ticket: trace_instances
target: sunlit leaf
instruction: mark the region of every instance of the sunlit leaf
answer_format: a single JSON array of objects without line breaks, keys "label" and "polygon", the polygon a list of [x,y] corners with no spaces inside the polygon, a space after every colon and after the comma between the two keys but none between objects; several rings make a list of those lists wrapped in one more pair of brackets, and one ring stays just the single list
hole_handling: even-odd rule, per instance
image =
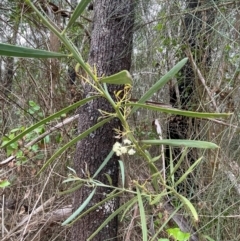
[{"label": "sunlit leaf", "polygon": [[171,228],[167,229],[167,231],[169,235],[174,237],[175,240],[182,241],[188,241],[191,235],[189,234],[191,233],[186,233],[181,231],[179,228]]},{"label": "sunlit leaf", "polygon": [[10,185],[10,182],[7,180],[0,180],[0,188],[2,188],[6,187]]},{"label": "sunlit leaf", "polygon": [[68,57],[68,55],[60,53],[52,52],[44,50],[28,48],[26,47],[15,46],[13,45],[0,43],[0,55],[5,56],[13,57],[32,58],[49,58]]}]

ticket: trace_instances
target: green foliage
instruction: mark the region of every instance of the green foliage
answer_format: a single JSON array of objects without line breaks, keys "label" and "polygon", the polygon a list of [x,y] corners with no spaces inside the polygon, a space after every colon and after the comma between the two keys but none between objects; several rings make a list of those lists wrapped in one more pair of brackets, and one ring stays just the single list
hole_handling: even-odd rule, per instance
[{"label": "green foliage", "polygon": [[69,29],[76,21],[85,9],[87,6],[91,1],[92,0],[84,0],[80,1],[80,2],[74,11],[68,23],[66,28],[65,28],[64,32],[68,30],[66,29]]},{"label": "green foliage", "polygon": [[95,96],[93,96],[77,102],[65,108],[42,120],[28,128],[23,130],[21,133],[15,136],[2,144],[2,148],[3,147],[10,145],[18,140],[22,138],[29,133],[30,133],[39,127],[59,117],[73,109],[75,109],[80,106],[97,97]]},{"label": "green foliage", "polygon": [[[176,65],[166,74],[150,88],[139,100],[137,104],[141,104],[144,103],[150,98],[160,89],[172,78],[178,73],[181,68],[185,65],[188,60],[189,59],[185,58],[182,60]],[[135,111],[140,107],[136,105],[133,109],[132,107],[131,113],[137,112]]]},{"label": "green foliage", "polygon": [[106,119],[105,119],[102,121],[93,126],[84,132],[79,135],[64,146],[57,151],[44,165],[41,169],[39,173],[40,173],[49,166],[52,162],[56,160],[56,158],[60,155],[70,147],[77,143],[77,142],[81,140],[103,125],[111,120],[112,119],[111,117]]},{"label": "green foliage", "polygon": [[[9,136],[3,137],[2,144],[2,148],[6,148],[7,152],[7,156],[14,155],[20,159],[23,155],[22,146],[19,145],[19,141],[25,138],[32,141],[33,133],[42,134],[45,130],[44,126],[50,123],[62,115],[99,97],[105,98],[114,109],[115,113],[107,113],[103,110],[99,110],[102,116],[96,124],[77,136],[54,153],[42,167],[40,172],[47,168],[63,153],[69,148],[101,127],[105,125],[114,118],[119,118],[123,127],[123,132],[117,131],[120,136],[126,138],[125,144],[117,143],[110,152],[92,177],[87,171],[84,178],[80,178],[71,168],[72,173],[67,178],[64,183],[74,183],[74,187],[64,193],[69,193],[85,185],[92,188],[92,191],[88,197],[80,206],[62,225],[68,225],[73,223],[88,213],[99,208],[105,204],[111,204],[111,200],[124,194],[131,194],[133,197],[111,213],[107,218],[89,238],[90,240],[112,219],[121,213],[123,218],[126,213],[133,205],[138,204],[140,215],[140,223],[142,231],[142,240],[148,241],[147,210],[146,206],[151,206],[158,205],[169,193],[178,199],[192,217],[194,222],[198,222],[198,213],[192,202],[182,195],[177,192],[176,186],[185,179],[201,161],[200,157],[179,179],[179,181],[172,185],[167,185],[164,177],[155,163],[158,157],[151,157],[149,149],[149,145],[164,145],[191,148],[215,149],[219,147],[216,144],[208,142],[191,140],[143,140],[139,141],[134,134],[129,124],[128,119],[140,108],[145,108],[149,110],[176,115],[180,115],[197,118],[208,118],[227,117],[231,114],[218,113],[201,113],[157,106],[145,103],[182,69],[188,60],[187,57],[181,60],[166,74],[161,78],[135,103],[129,102],[132,84],[132,78],[129,72],[125,70],[108,77],[101,77],[97,76],[97,71],[84,62],[81,54],[65,34],[69,27],[75,22],[87,5],[89,1],[82,0],[79,4],[71,18],[67,26],[62,32],[50,23],[50,21],[38,11],[31,1],[24,1],[34,9],[44,25],[48,27],[53,33],[57,35],[68,51],[68,54],[63,54],[8,45],[4,44],[0,44],[0,54],[7,56],[39,58],[69,57],[74,58],[78,65],[82,67],[89,76],[85,81],[94,88],[96,94],[67,107],[52,115],[45,118],[28,128],[22,127],[10,131]],[[126,173],[123,160],[119,160],[119,164],[121,173],[122,187],[118,187],[112,186],[111,177],[106,174],[109,184],[103,183],[97,180],[97,176],[103,168],[111,159],[114,154],[118,156],[130,155],[134,155],[135,153],[145,161],[151,171],[151,174],[149,182],[153,190],[149,190],[146,183],[141,183],[133,179],[132,188],[125,188]],[[164,229],[176,240],[183,241],[188,239],[190,234],[181,232],[179,228],[173,229],[166,229],[166,221],[151,240],[160,237],[160,231]],[[105,187],[113,191],[103,200],[89,208],[85,209],[95,194],[97,187]],[[115,93],[115,99],[109,94],[107,84],[121,84],[125,85],[120,93]],[[42,117],[39,105],[32,101],[29,101],[29,112]],[[34,152],[38,151],[37,145],[31,145],[30,150]],[[172,176],[178,167],[172,164],[171,170]],[[8,181],[4,181],[1,187],[9,185]],[[46,137],[45,142],[50,141],[49,137]]]},{"label": "green foliage", "polygon": [[204,141],[187,140],[183,140],[179,139],[175,140],[171,139],[173,140],[144,140],[140,141],[144,144],[153,145],[162,145],[175,146],[190,147],[197,148],[210,149],[208,148],[214,149],[219,147],[216,144]]},{"label": "green foliage", "polygon": [[126,106],[132,106],[137,107],[133,110],[135,111],[139,108],[142,108],[150,110],[157,111],[164,113],[179,115],[190,117],[201,118],[221,118],[221,117],[225,118],[230,116],[231,115],[233,114],[229,113],[205,113],[189,111],[186,111],[173,108],[163,107],[149,104],[135,103],[129,102],[131,103],[126,103]]},{"label": "green foliage", "polygon": [[36,103],[34,101],[30,100],[29,103],[30,108],[26,111],[32,115],[34,115],[35,113],[39,116],[38,117],[42,118],[43,116],[43,112],[39,110],[42,108]]},{"label": "green foliage", "polygon": [[143,241],[147,241],[148,240],[147,229],[148,231],[147,226],[145,212],[145,211],[142,198],[143,198],[143,197],[139,189],[137,187],[137,192],[138,202],[140,213],[141,221],[142,233],[142,237]]},{"label": "green foliage", "polygon": [[24,130],[24,127],[20,127],[18,128],[14,128],[13,131],[12,129],[8,135],[2,137],[2,142],[1,147],[2,147],[6,146],[6,150],[7,154],[8,157],[15,154],[19,149],[19,143],[17,142],[18,138],[17,140],[12,142],[9,145],[8,143],[13,140],[16,136],[18,132],[20,132]]},{"label": "green foliage", "polygon": [[62,225],[65,225],[69,223],[75,219],[83,210],[88,204],[90,202],[96,191],[96,187],[95,187],[88,197],[79,208],[75,211],[73,215],[72,215],[65,221],[64,221]]},{"label": "green foliage", "polygon": [[175,239],[173,240],[180,241],[188,241],[190,237],[190,233],[186,233],[182,232],[179,228],[170,228],[172,229],[167,229],[168,234],[172,237]]},{"label": "green foliage", "polygon": [[16,46],[7,44],[0,43],[0,55],[5,56],[15,57],[30,58],[52,58],[67,57],[67,55],[65,54],[58,53],[42,50],[33,49],[29,48]]},{"label": "green foliage", "polygon": [[120,85],[121,84],[125,84],[132,85],[133,83],[132,78],[128,71],[124,70],[116,74],[112,75],[108,77],[105,77],[99,80],[101,81],[99,82],[111,84],[116,84]]},{"label": "green foliage", "polygon": [[0,188],[4,188],[10,185],[10,182],[7,180],[0,180]]}]

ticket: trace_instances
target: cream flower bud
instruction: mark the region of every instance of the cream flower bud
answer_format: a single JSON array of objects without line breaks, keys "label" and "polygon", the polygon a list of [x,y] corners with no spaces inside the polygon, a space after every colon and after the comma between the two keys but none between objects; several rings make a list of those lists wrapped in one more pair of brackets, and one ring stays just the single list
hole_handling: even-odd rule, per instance
[{"label": "cream flower bud", "polygon": [[120,151],[116,151],[116,155],[119,156],[121,156],[122,153]]},{"label": "cream flower bud", "polygon": [[131,143],[131,141],[127,139],[124,139],[123,142],[125,145],[130,145]]},{"label": "cream flower bud", "polygon": [[127,148],[123,146],[120,148],[121,153],[123,154],[127,153]]},{"label": "cream flower bud", "polygon": [[129,155],[133,155],[137,152],[133,149],[130,149],[128,152]]},{"label": "cream flower bud", "polygon": [[121,151],[120,150],[121,146],[122,147],[121,143],[117,142],[113,145],[113,149],[111,149],[115,152]]}]

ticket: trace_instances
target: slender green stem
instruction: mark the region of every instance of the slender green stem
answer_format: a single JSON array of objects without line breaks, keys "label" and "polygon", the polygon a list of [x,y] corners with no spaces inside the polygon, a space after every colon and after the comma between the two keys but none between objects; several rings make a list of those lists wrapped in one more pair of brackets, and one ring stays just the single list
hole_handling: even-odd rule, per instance
[{"label": "slender green stem", "polygon": [[87,73],[94,79],[96,78],[90,69],[84,61],[81,55],[77,49],[64,33],[63,34],[58,31],[57,28],[54,27],[47,18],[42,15],[42,14],[34,5],[30,0],[25,0],[26,4],[27,4],[32,8],[33,8],[36,13],[42,21],[44,25],[50,29],[62,42],[71,53],[72,55]]}]

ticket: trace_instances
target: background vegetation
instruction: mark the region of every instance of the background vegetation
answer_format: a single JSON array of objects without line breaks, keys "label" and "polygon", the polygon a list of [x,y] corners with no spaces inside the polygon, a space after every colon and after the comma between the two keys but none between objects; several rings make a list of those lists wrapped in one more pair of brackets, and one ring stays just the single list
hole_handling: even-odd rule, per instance
[{"label": "background vegetation", "polygon": [[[164,114],[146,109],[140,109],[128,119],[132,131],[137,140],[159,140],[158,126],[163,130],[162,138],[186,139],[208,141],[216,144],[221,148],[215,149],[177,148],[157,146],[153,146],[148,150],[152,157],[160,157],[155,163],[159,170],[163,170],[162,157],[166,158],[164,172],[168,186],[176,188],[177,193],[188,199],[198,212],[198,221],[191,221],[194,212],[183,206],[184,202],[174,193],[166,194],[164,188],[159,194],[163,193],[164,198],[157,196],[152,184],[153,176],[149,169],[149,164],[139,155],[120,157],[124,160],[126,183],[142,203],[138,201],[127,210],[119,228],[119,240],[144,240],[143,216],[146,221],[147,240],[163,240],[171,237],[177,240],[189,240],[188,236],[180,237],[170,229],[181,225],[189,227],[184,233],[200,233],[199,237],[191,236],[192,240],[239,240],[239,198],[240,192],[238,176],[240,171],[239,164],[238,118],[239,112],[239,49],[240,13],[238,1],[181,1],[139,0],[136,5],[131,74],[133,78],[133,86],[131,96],[133,102],[141,98],[151,87],[183,58],[188,57],[189,61],[181,71],[151,97],[150,102],[165,107],[172,106],[183,110],[216,113],[234,113],[226,119],[192,118],[182,119],[172,114]],[[53,154],[77,135],[77,113],[75,108],[52,121],[40,126],[16,142],[0,150],[1,168],[2,240],[69,240],[70,227],[61,225],[72,212],[72,195],[59,195],[75,186],[64,180],[74,177],[73,163],[75,146],[71,146],[40,174],[36,175]],[[41,58],[14,58],[3,56],[0,60],[0,69],[1,87],[0,98],[1,110],[0,125],[2,144],[12,139],[28,127],[81,99],[82,89],[82,80],[76,76],[74,71],[77,61],[71,58]],[[12,1],[0,2],[1,19],[0,27],[2,43],[47,50],[55,52],[67,53],[66,47],[39,19],[32,8],[22,1]],[[88,7],[71,27],[68,32],[69,37],[79,50],[84,60],[88,59],[94,10]],[[39,1],[42,13],[49,17],[56,28],[63,29],[67,24],[77,1]],[[120,201],[123,206],[133,197],[126,191]],[[53,134],[41,137],[47,130]],[[52,128],[59,124],[59,129],[53,132]],[[182,178],[181,185],[174,185]],[[79,76],[85,75],[80,68]],[[180,224],[176,218],[181,218]]]}]

